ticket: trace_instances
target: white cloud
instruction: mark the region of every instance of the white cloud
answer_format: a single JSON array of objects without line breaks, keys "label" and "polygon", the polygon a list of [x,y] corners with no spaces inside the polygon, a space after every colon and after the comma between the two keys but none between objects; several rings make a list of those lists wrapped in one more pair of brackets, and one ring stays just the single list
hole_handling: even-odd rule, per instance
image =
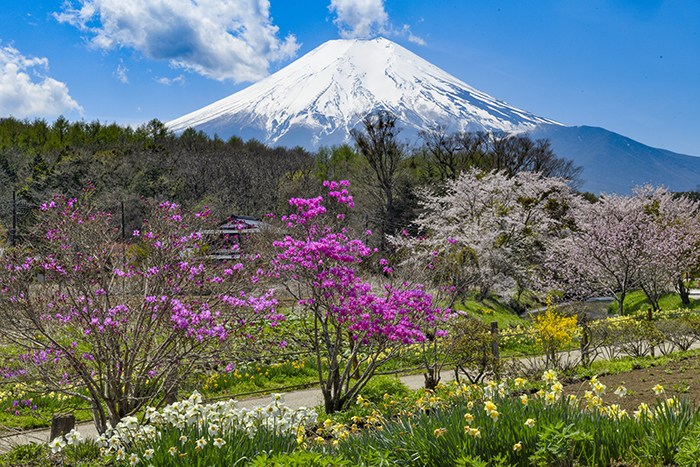
[{"label": "white cloud", "polygon": [[407,36],[407,37],[410,42],[425,46],[426,45],[426,41],[419,37],[414,35],[410,30],[410,28],[408,25],[404,25],[402,29],[402,31],[403,35]]},{"label": "white cloud", "polygon": [[333,23],[339,28],[340,36],[347,39],[354,38],[370,38],[380,34],[405,37],[411,42],[421,45],[426,45],[425,41],[411,32],[409,25],[405,25],[400,30],[394,29],[384,8],[384,0],[332,0],[328,8],[331,12],[335,12],[337,16]]},{"label": "white cloud", "polygon": [[271,62],[294,57],[299,47],[293,34],[282,40],[278,39],[278,27],[272,24],[269,12],[269,0],[80,0],[80,5],[74,8],[71,2],[65,2],[62,12],[53,14],[58,21],[68,23],[92,35],[90,43],[93,47],[108,50],[118,47],[128,47],[139,51],[148,58],[156,60],[168,60],[171,64],[221,81],[231,79],[236,82],[258,80],[266,75]]},{"label": "white cloud", "polygon": [[122,83],[126,83],[125,84],[129,82],[126,73],[129,69],[122,65],[118,65],[117,72],[116,70],[115,75]]},{"label": "white cloud", "polygon": [[[69,94],[66,84],[38,73],[33,69],[37,67],[48,69],[48,60],[44,58],[28,58],[24,56],[16,49],[11,46],[0,47],[0,116],[12,115],[18,118],[23,118],[32,116],[39,117],[56,116],[67,111],[74,110],[83,111],[78,104]],[[28,73],[30,69],[35,78],[39,79],[35,83]]]},{"label": "white cloud", "polygon": [[161,84],[167,85],[178,84],[182,86],[182,85],[186,84],[186,81],[184,75],[180,75],[174,79],[170,79],[165,77],[159,78],[155,78],[155,81]]},{"label": "white cloud", "polygon": [[346,38],[368,38],[379,33],[388,33],[387,27],[389,20],[388,15],[384,9],[384,0],[332,0],[328,8],[331,12],[335,11],[338,17],[333,21],[339,29],[341,37]]}]

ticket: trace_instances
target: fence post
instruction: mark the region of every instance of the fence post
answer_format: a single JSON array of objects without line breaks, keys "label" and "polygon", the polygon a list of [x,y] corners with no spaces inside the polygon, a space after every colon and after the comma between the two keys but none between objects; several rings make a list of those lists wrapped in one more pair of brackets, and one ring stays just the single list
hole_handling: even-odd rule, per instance
[{"label": "fence post", "polygon": [[590,341],[588,328],[587,323],[587,314],[584,312],[581,319],[582,331],[582,337],[580,342],[582,362],[585,368],[588,368],[589,364],[589,347]]},{"label": "fence post", "polygon": [[52,419],[50,437],[50,441],[52,441],[59,436],[64,436],[70,432],[71,430],[75,428],[75,415],[68,413],[56,413],[58,414],[53,414]]},{"label": "fence post", "polygon": [[653,337],[652,332],[653,324],[653,311],[652,307],[649,307],[647,311],[647,316],[649,324],[649,336],[650,354],[652,358],[655,357],[655,349],[653,343]]},{"label": "fence post", "polygon": [[491,324],[492,346],[492,355],[495,359],[499,359],[499,339],[498,324],[496,321],[492,321]]}]

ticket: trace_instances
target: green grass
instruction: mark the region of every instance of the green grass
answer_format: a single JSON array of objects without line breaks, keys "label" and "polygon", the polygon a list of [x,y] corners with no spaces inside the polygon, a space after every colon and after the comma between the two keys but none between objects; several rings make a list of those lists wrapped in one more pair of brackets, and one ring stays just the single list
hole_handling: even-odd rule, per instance
[{"label": "green grass", "polygon": [[61,395],[52,393],[48,394],[40,394],[17,389],[15,385],[4,385],[0,390],[0,426],[7,428],[33,429],[50,426],[53,414],[59,412],[73,412],[78,422],[92,419],[92,415],[86,402],[78,398],[61,399]]},{"label": "green grass", "polygon": [[[642,290],[634,290],[626,295],[623,306],[623,314],[632,314],[639,311],[646,310],[651,307],[651,304]],[[670,293],[660,297],[659,304],[662,310],[670,310],[685,309],[696,310],[700,309],[700,300],[696,299],[690,299],[690,305],[683,305],[679,293]],[[618,305],[615,301],[607,307],[610,314],[617,314],[618,310]]]},{"label": "green grass", "polygon": [[454,311],[467,311],[470,315],[487,323],[496,321],[500,328],[507,327],[511,324],[515,326],[528,324],[529,320],[522,319],[513,308],[499,301],[496,296],[491,296],[482,301],[478,301],[473,297],[463,302],[458,302],[454,307]]},{"label": "green grass", "polygon": [[318,377],[315,361],[311,356],[304,359],[294,360],[288,359],[275,364],[253,363],[239,366],[236,370],[229,373],[222,371],[205,371],[199,372],[194,380],[190,379],[183,387],[188,396],[195,388],[206,397],[214,397],[252,392],[304,384],[317,381]]}]

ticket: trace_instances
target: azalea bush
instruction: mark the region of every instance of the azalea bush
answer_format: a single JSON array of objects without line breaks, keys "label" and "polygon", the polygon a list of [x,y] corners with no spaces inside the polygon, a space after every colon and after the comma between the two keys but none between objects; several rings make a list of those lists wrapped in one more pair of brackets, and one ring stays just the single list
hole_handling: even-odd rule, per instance
[{"label": "azalea bush", "polygon": [[327,414],[346,408],[382,364],[395,357],[404,346],[426,340],[424,329],[434,323],[444,319],[449,312],[436,305],[432,296],[419,284],[391,280],[392,271],[385,260],[380,261],[388,280],[372,283],[360,271],[360,264],[373,253],[354,232],[345,225],[344,216],[353,206],[353,200],[346,187],[348,182],[324,182],[328,192],[327,196],[308,199],[295,198],[288,200],[297,212],[282,218],[284,238],[275,242],[276,251],[272,259],[272,275],[283,283],[286,292],[295,299],[295,307],[291,311],[305,336],[301,343],[314,353]]},{"label": "azalea bush", "polygon": [[25,392],[46,393],[52,391],[85,401],[91,406],[96,426],[100,432],[147,405],[164,404],[188,372],[201,362],[221,358],[220,347],[232,337],[242,337],[252,343],[262,328],[279,320],[271,292],[259,291],[256,257],[230,263],[212,262],[202,253],[206,246],[199,231],[210,222],[207,211],[191,214],[170,203],[147,203],[148,217],[141,232],[134,232],[134,244],[119,243],[119,231],[110,214],[95,210],[87,200],[65,199],[59,197],[41,207],[39,220],[28,242],[20,247],[6,249],[0,261],[0,326],[2,343],[13,351],[3,353],[5,381],[24,384]]}]

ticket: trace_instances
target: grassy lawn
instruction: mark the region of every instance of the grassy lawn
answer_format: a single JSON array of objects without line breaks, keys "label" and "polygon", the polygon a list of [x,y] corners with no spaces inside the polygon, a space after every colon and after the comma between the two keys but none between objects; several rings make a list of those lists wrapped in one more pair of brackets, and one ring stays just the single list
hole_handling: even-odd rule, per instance
[{"label": "grassy lawn", "polygon": [[[632,314],[636,312],[646,310],[651,307],[651,304],[642,290],[634,290],[626,295],[623,306],[624,314]],[[684,305],[681,300],[680,295],[674,292],[665,295],[659,300],[659,304],[662,310],[675,310],[679,309],[700,310],[700,299],[690,299],[690,305]],[[617,302],[613,302],[608,308],[610,314],[617,314],[618,310]]]},{"label": "grassy lawn", "polygon": [[466,311],[469,315],[488,323],[496,321],[501,329],[509,326],[526,325],[531,321],[519,317],[518,313],[511,307],[501,302],[495,296],[491,296],[482,301],[478,301],[473,297],[463,302],[457,302],[454,307],[454,311]]}]

